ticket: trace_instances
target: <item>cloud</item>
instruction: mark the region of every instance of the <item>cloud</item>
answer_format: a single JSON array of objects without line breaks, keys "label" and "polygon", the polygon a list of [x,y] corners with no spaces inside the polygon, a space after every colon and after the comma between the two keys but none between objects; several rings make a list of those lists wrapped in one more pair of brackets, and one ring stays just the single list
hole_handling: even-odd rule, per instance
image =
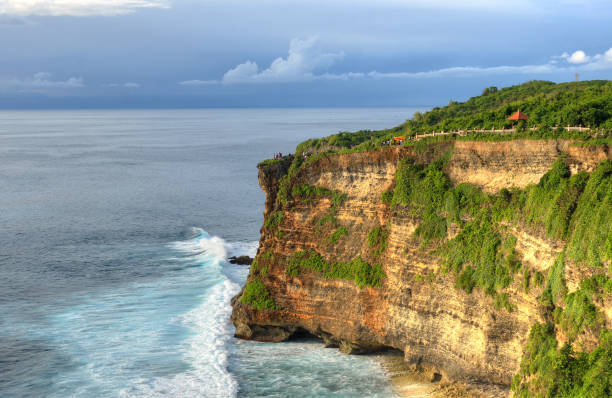
[{"label": "cloud", "polygon": [[44,72],[40,72],[35,74],[34,74],[32,78],[22,79],[14,79],[4,82],[2,85],[6,87],[26,91],[30,90],[39,91],[47,89],[72,89],[85,87],[83,77],[72,77],[66,80],[52,80],[52,74]]},{"label": "cloud", "polygon": [[[597,70],[612,69],[612,47],[604,53],[588,56],[584,51],[580,50],[576,51],[570,55],[566,52],[559,56],[553,56],[548,63],[542,64],[511,66],[506,65],[487,67],[469,66],[453,67],[421,72],[407,72],[381,73],[374,71],[367,74],[368,77],[377,78],[427,78],[450,77],[474,77],[484,75],[501,75],[524,74],[530,75],[545,74],[550,74],[564,72],[572,72],[586,70]],[[566,64],[560,64],[558,60],[564,60]]]},{"label": "cloud", "polygon": [[420,72],[400,72],[382,73],[375,71],[369,72],[366,76],[374,78],[431,78],[454,77],[473,77],[483,75],[499,75],[522,74],[541,74],[552,73],[558,68],[550,64],[544,64],[540,65],[506,66],[481,67],[473,66],[454,67]]},{"label": "cloud", "polygon": [[189,80],[178,83],[187,86],[201,86],[219,84],[288,83],[319,80],[387,79],[449,78],[466,78],[487,75],[549,75],[557,73],[577,72],[591,70],[612,70],[612,48],[603,53],[590,56],[580,49],[571,54],[566,52],[559,56],[552,56],[549,62],[541,64],[515,65],[503,65],[486,67],[476,66],[461,66],[414,72],[379,72],[375,70],[370,72],[322,73],[315,73],[331,66],[344,57],[344,53],[324,53],[316,46],[317,40],[313,38],[305,40],[295,39],[291,40],[288,57],[275,59],[267,69],[260,70],[258,64],[252,61],[247,61],[227,71],[220,80]]},{"label": "cloud", "polygon": [[569,55],[568,53],[564,53],[559,57],[554,57],[557,58],[565,59],[567,63],[572,65],[577,70],[605,70],[612,69],[612,47],[603,53],[599,54],[595,54],[590,56],[580,49]]},{"label": "cloud", "polygon": [[290,43],[288,55],[286,58],[276,58],[267,69],[260,71],[258,66],[255,62],[247,61],[227,71],[222,78],[222,82],[226,84],[241,83],[263,83],[286,82],[295,82],[312,80],[318,77],[315,72],[325,70],[344,57],[344,53],[327,53],[322,51],[317,45],[317,37],[312,37],[308,39],[293,39]]},{"label": "cloud", "polygon": [[589,61],[589,57],[586,55],[584,51],[580,50],[579,50],[577,51],[576,51],[570,56],[567,59],[568,62],[574,64],[581,64],[585,63]]},{"label": "cloud", "polygon": [[0,15],[26,16],[109,16],[127,14],[134,12],[139,9],[150,8],[169,8],[169,0],[0,0]]},{"label": "cloud", "polygon": [[219,82],[216,80],[186,80],[188,81],[183,81],[179,83],[180,85],[189,86],[202,86],[218,84]]},{"label": "cloud", "polygon": [[130,82],[128,82],[123,85],[126,88],[139,88],[141,85],[138,83]]}]

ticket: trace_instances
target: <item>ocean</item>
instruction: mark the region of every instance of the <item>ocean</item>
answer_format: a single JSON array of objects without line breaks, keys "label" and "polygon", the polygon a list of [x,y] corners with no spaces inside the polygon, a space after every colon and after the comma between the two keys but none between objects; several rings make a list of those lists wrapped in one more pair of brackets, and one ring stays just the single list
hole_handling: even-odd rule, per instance
[{"label": "ocean", "polygon": [[265,197],[258,186],[256,164],[278,152],[289,153],[303,140],[344,131],[393,127],[411,116],[416,109],[359,109],[218,109],[196,110],[2,111],[0,119],[0,397],[394,397],[390,381],[374,357],[344,355],[314,339],[271,344],[244,341],[233,338],[230,301],[245,282],[249,268],[228,264],[227,256],[256,253]]}]

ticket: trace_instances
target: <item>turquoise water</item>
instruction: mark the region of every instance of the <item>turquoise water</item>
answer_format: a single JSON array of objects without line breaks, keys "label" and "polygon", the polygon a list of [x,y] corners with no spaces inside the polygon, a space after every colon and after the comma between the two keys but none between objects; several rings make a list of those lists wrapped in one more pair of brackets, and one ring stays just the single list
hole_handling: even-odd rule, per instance
[{"label": "turquoise water", "polygon": [[0,223],[0,340],[0,397],[214,397],[393,396],[388,379],[374,358],[342,355],[312,339],[270,345],[233,339],[230,301],[247,278],[248,268],[228,264],[228,255],[255,254],[264,199],[256,180],[256,162],[279,151],[287,153],[301,140],[349,129],[389,127],[412,115],[413,109],[317,109],[291,110],[267,109],[253,110],[20,112],[0,112]]}]

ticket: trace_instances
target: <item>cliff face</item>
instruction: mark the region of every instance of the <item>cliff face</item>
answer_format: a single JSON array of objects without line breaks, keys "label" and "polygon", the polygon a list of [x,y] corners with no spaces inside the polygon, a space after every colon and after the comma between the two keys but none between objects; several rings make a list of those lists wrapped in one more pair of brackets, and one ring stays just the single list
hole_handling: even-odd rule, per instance
[{"label": "cliff face", "polygon": [[[410,159],[417,164],[428,165],[448,149],[453,152],[444,169],[453,184],[470,183],[492,194],[504,188],[522,187],[538,182],[562,153],[573,172],[592,171],[600,161],[612,157],[607,148],[571,146],[567,141],[525,141],[504,142],[458,142],[439,146],[436,150],[419,153],[410,148],[390,148],[374,151],[330,156],[300,167],[291,178],[299,183],[346,195],[339,205],[330,195],[293,198],[283,202],[277,199],[280,182],[289,169],[289,160],[260,167],[258,181],[267,195],[265,213],[267,221],[278,211],[283,217],[273,225],[269,222],[262,229],[257,263],[252,268],[248,281],[260,280],[274,303],[273,307],[259,309],[241,300],[244,291],[233,300],[234,309],[231,320],[236,326],[236,337],[265,341],[282,341],[296,334],[307,332],[323,338],[329,346],[339,346],[342,351],[356,353],[390,347],[403,350],[406,361],[450,380],[469,380],[508,385],[518,369],[531,325],[545,319],[538,300],[544,287],[532,287],[527,294],[518,276],[504,289],[514,310],[499,309],[482,289],[474,289],[470,294],[456,288],[456,276],[444,270],[444,261],[413,238],[420,220],[409,213],[398,211],[382,201],[381,194],[394,188],[400,159]],[[294,253],[314,250],[328,263],[347,262],[358,257],[370,264],[380,264],[385,276],[380,283],[359,287],[355,280],[330,278],[310,268],[292,274],[287,271],[288,261]],[[562,249],[562,243],[517,225],[510,225],[509,230],[516,238],[516,251],[522,263],[546,275]],[[372,231],[383,226],[386,242],[377,252],[368,242]],[[332,211],[336,222],[328,224],[317,222]],[[336,240],[330,237],[339,226],[345,229]],[[449,227],[447,240],[459,232]]]}]

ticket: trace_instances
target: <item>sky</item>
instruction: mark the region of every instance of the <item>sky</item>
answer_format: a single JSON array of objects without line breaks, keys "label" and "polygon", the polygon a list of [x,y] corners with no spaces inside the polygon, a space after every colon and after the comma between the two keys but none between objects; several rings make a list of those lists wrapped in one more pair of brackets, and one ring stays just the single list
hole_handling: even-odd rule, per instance
[{"label": "sky", "polygon": [[573,81],[578,73],[581,80],[610,79],[612,75],[612,0],[601,0],[167,0],[0,0],[0,109],[266,107],[384,107],[388,106],[425,107],[448,104],[449,100],[463,101],[490,86],[503,87],[531,80]]}]

